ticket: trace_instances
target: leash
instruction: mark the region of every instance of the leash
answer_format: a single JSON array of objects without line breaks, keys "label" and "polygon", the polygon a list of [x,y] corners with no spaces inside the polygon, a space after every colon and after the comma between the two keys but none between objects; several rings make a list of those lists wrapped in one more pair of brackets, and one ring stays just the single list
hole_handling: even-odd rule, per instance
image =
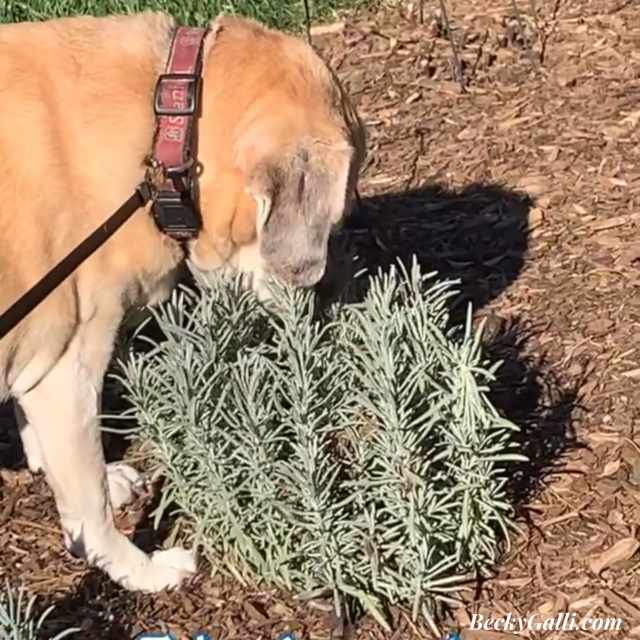
[{"label": "leash", "polygon": [[0,340],[14,328],[28,315],[87,259],[99,248],[142,206],[148,202],[139,188],[108,220],[90,235],[0,316]]},{"label": "leash", "polygon": [[115,233],[137,210],[152,200],[152,214],[159,229],[169,236],[182,242],[198,235],[201,225],[201,215],[199,210],[193,144],[197,119],[200,115],[202,48],[209,29],[178,27],[173,38],[165,73],[159,76],[155,87],[154,108],[157,124],[152,153],[146,160],[146,177],[130,197],[114,213],[0,316],[0,341],[38,306],[65,280]]}]

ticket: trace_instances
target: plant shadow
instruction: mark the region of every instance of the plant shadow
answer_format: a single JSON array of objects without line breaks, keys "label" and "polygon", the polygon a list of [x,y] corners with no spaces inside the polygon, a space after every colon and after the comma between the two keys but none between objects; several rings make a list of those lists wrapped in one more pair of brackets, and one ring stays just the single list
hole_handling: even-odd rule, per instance
[{"label": "plant shadow", "polygon": [[136,594],[130,594],[126,602],[120,596],[122,590],[100,571],[94,570],[87,574],[72,592],[59,595],[52,593],[46,598],[39,598],[39,605],[34,614],[39,615],[47,608],[54,607],[34,640],[50,640],[72,628],[78,630],[67,637],[81,640],[92,638],[100,638],[104,640],[118,640],[132,637],[130,630],[130,621],[135,619],[136,600],[140,597]]}]

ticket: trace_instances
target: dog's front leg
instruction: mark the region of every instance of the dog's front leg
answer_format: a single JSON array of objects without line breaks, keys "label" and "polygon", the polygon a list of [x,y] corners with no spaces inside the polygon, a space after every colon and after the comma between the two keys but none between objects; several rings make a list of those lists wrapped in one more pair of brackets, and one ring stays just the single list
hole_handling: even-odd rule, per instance
[{"label": "dog's front leg", "polygon": [[[116,510],[134,500],[146,487],[144,479],[137,471],[128,465],[121,462],[115,462],[107,465],[107,481],[112,508]],[[35,474],[44,470],[43,456],[41,446],[36,431],[29,423],[18,401],[14,399],[14,412],[22,441],[23,449],[29,470]],[[97,402],[99,408],[101,403]]]},{"label": "dog's front leg", "polygon": [[104,340],[104,336],[83,336],[79,333],[55,365],[36,387],[18,398],[31,431],[39,444],[45,474],[54,494],[67,546],[74,555],[81,556],[108,573],[110,577],[127,589],[153,592],[177,585],[196,569],[192,554],[179,548],[158,552],[150,557],[134,545],[116,528],[110,503],[106,469],[97,416],[102,380],[110,344],[97,349],[96,341]]},{"label": "dog's front leg", "polygon": [[43,469],[43,461],[41,449],[37,434],[34,429],[30,426],[18,401],[14,399],[14,411],[23,447],[24,455],[26,459],[28,467],[32,473],[40,473]]}]

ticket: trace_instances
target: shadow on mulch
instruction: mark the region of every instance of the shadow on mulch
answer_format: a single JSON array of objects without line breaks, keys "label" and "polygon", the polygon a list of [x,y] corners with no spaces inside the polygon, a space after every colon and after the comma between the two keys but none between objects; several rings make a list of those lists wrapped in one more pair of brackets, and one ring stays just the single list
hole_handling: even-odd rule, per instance
[{"label": "shadow on mulch", "polygon": [[[473,184],[459,190],[448,190],[437,183],[397,193],[390,193],[361,198],[359,205],[344,225],[342,235],[349,251],[350,245],[357,256],[353,269],[374,272],[381,268],[385,270],[399,261],[409,265],[415,256],[423,273],[437,272],[440,280],[460,280],[461,295],[452,309],[455,323],[463,319],[469,300],[476,312],[494,299],[516,280],[522,268],[528,246],[528,214],[534,203],[527,195],[514,192],[495,185]],[[320,285],[321,290],[336,287],[332,279],[350,277],[330,265],[325,282]]]},{"label": "shadow on mulch", "polygon": [[[332,262],[317,290],[322,298],[332,298],[351,273],[365,268],[371,273],[402,261],[409,266],[415,256],[424,273],[437,270],[439,279],[460,279],[459,295],[452,308],[452,322],[463,322],[469,301],[477,314],[516,280],[523,266],[528,245],[528,214],[534,203],[525,195],[509,191],[495,185],[472,185],[459,191],[451,191],[435,186],[364,198],[356,212],[350,217],[332,249]],[[508,479],[508,496],[519,516],[526,517],[525,503],[535,494],[546,475],[554,470],[564,454],[574,445],[570,419],[577,404],[577,387],[565,385],[561,374],[553,373],[542,355],[533,353],[528,346],[529,330],[524,319],[489,314],[484,338],[486,355],[493,361],[504,361],[491,390],[491,401],[503,415],[521,428],[514,437],[529,462],[513,464],[504,470]],[[87,638],[100,629],[100,638],[127,638],[134,620],[166,620],[168,615],[180,619],[190,614],[180,609],[179,600],[171,602],[124,592],[99,572],[90,572],[74,594],[58,599],[55,616],[56,627],[84,625]],[[8,435],[6,431],[0,437],[0,454],[11,452],[11,456],[0,455],[0,466],[17,467],[21,458],[18,434]],[[163,535],[162,530],[154,534],[148,523],[137,527],[136,542],[149,551]],[[107,458],[116,460],[125,452],[128,440],[119,436],[107,435]],[[350,251],[355,251],[359,258],[345,270]],[[166,532],[169,521],[160,528]],[[0,421],[6,423],[4,412]]]},{"label": "shadow on mulch", "polygon": [[[555,470],[565,454],[576,445],[570,421],[578,404],[578,391],[583,381],[569,383],[549,365],[544,354],[533,354],[529,344],[532,332],[525,318],[515,316],[505,317],[483,313],[482,309],[515,282],[523,266],[528,246],[528,216],[535,203],[528,195],[491,184],[473,184],[459,190],[449,190],[438,185],[429,185],[398,193],[392,193],[363,198],[332,245],[332,262],[319,289],[322,296],[335,297],[358,270],[372,273],[402,262],[407,268],[415,258],[423,273],[436,272],[439,280],[459,280],[457,287],[460,294],[451,305],[451,322],[459,325],[464,323],[469,303],[477,316],[486,316],[484,339],[485,354],[493,362],[503,363],[491,388],[490,399],[501,414],[521,429],[513,437],[520,451],[529,461],[509,465],[505,470],[508,480],[507,495],[518,516],[527,518],[526,504],[539,489],[544,478]],[[355,286],[350,294],[352,302],[358,300],[367,288]]]},{"label": "shadow on mulch", "polygon": [[[127,620],[135,615],[136,596],[130,597],[127,602],[122,596],[122,590],[113,583],[102,572],[92,571],[81,582],[74,593],[61,598],[52,597],[47,603],[41,598],[40,608],[45,609],[53,604],[55,608],[43,628],[37,640],[47,640],[71,628],[80,629],[79,633],[71,634],[70,638],[100,638],[104,640],[119,638],[123,640],[130,638],[130,627]],[[119,604],[115,611],[114,600]]]}]

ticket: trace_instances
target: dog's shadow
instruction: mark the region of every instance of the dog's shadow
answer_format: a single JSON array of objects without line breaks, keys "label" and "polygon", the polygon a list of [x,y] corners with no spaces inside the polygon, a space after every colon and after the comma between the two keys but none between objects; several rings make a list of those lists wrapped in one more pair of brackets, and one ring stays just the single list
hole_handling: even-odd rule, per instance
[{"label": "dog's shadow", "polygon": [[318,288],[322,296],[333,296],[353,274],[348,271],[366,269],[369,273],[388,268],[400,261],[408,264],[416,257],[423,273],[436,271],[440,279],[461,280],[461,295],[454,304],[453,315],[459,305],[470,301],[477,312],[514,282],[520,272],[528,246],[528,213],[534,204],[528,196],[509,191],[495,185],[473,184],[461,190],[449,190],[437,185],[431,185],[399,193],[392,193],[363,198],[331,244],[329,268]]}]

